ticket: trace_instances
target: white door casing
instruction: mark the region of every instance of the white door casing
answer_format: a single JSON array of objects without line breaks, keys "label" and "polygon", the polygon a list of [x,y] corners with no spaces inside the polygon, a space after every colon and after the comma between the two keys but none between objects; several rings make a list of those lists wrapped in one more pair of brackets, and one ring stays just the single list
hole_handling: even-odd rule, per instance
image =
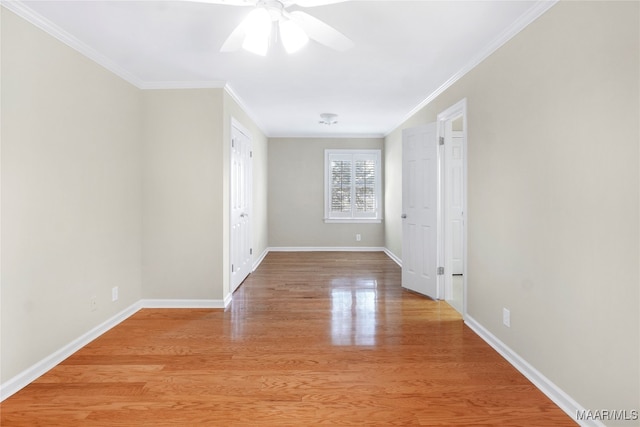
[{"label": "white door casing", "polygon": [[[466,317],[467,309],[467,292],[468,282],[467,257],[468,222],[469,218],[467,200],[467,144],[467,99],[463,99],[437,115],[439,135],[443,136],[444,148],[441,166],[443,170],[441,188],[443,197],[441,211],[442,223],[440,247],[442,255],[441,264],[444,268],[444,274],[441,278],[441,282],[444,287],[444,295],[446,300],[453,300],[453,274],[458,274],[460,266],[455,264],[462,264],[462,307],[461,314]],[[453,122],[462,119],[462,131],[453,132]],[[453,148],[457,146],[461,147],[459,151]]]},{"label": "white door casing", "polygon": [[439,298],[438,291],[438,236],[439,182],[437,129],[436,122],[427,125],[403,130],[402,192],[403,208],[402,233],[402,286],[411,290],[435,299]]},{"label": "white door casing", "polygon": [[230,285],[230,292],[234,292],[249,274],[252,265],[251,232],[252,204],[252,163],[251,140],[250,134],[237,121],[232,120],[231,134],[230,165]]},{"label": "white door casing", "polygon": [[[463,258],[464,254],[463,241],[464,228],[463,205],[463,132],[459,131],[451,131],[451,137],[445,136],[445,148],[448,152],[446,157],[449,161],[448,170],[448,175],[450,186],[447,186],[450,192],[448,198],[450,205],[450,213],[452,245],[451,274],[458,275],[463,274]],[[451,144],[447,144],[448,140]]]}]

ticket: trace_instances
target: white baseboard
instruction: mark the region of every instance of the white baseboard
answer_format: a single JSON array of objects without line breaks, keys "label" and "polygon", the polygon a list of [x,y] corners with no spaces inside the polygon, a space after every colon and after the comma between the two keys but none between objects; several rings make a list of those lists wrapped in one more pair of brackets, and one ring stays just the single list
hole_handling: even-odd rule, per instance
[{"label": "white baseboard", "polygon": [[384,252],[385,248],[381,247],[270,247],[267,251],[274,252]]},{"label": "white baseboard", "polygon": [[269,252],[325,252],[329,251],[334,252],[339,252],[343,251],[348,252],[356,252],[360,251],[365,252],[383,252],[397,264],[402,268],[402,263],[401,259],[388,249],[383,247],[271,247],[266,249],[259,259],[254,265],[253,270],[254,272]]},{"label": "white baseboard", "polygon": [[478,335],[520,372],[569,416],[580,425],[584,427],[605,427],[605,425],[597,420],[577,420],[577,414],[585,409],[582,406],[510,348],[473,318],[467,314],[465,317],[465,323]]},{"label": "white baseboard", "polygon": [[229,296],[223,300],[187,299],[142,299],[140,302],[142,308],[206,308],[223,309],[227,306],[226,301],[231,296]]},{"label": "white baseboard", "polygon": [[142,308],[141,302],[137,302],[119,313],[100,324],[34,365],[4,383],[0,384],[0,402],[14,394],[47,372],[77,351],[98,337],[114,327],[134,314]]},{"label": "white baseboard", "polygon": [[395,262],[400,267],[402,267],[402,260],[389,250],[390,249],[384,248],[384,250],[385,254]]},{"label": "white baseboard", "polygon": [[252,267],[252,271],[254,271],[257,269],[269,252],[269,248],[268,248],[263,251],[263,252],[254,263]]},{"label": "white baseboard", "polygon": [[143,308],[205,308],[224,309],[231,303],[231,294],[223,300],[202,300],[188,299],[180,300],[158,299],[147,299],[141,300],[97,326],[60,349],[4,383],[0,384],[0,403],[11,396],[50,370],[89,343],[125,320]]},{"label": "white baseboard", "polygon": [[224,308],[226,308],[231,304],[232,300],[232,294],[230,293],[224,298],[223,305],[224,303]]}]

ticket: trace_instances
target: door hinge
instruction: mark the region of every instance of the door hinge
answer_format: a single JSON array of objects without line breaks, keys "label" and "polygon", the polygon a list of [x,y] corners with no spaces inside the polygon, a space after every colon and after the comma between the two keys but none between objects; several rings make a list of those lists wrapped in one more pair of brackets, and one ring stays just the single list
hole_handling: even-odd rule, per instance
[{"label": "door hinge", "polygon": [[250,251],[250,255],[252,255],[252,249],[251,247],[249,253]]},{"label": "door hinge", "polygon": [[231,270],[232,274],[234,271],[234,266],[232,263]]},{"label": "door hinge", "polygon": [[253,156],[253,154],[251,150],[249,154],[251,155],[248,157],[252,158]]},{"label": "door hinge", "polygon": [[439,139],[439,145],[444,145],[445,141],[443,136],[440,136]]},{"label": "door hinge", "polygon": [[437,275],[444,275],[444,267],[438,267],[437,270]]},{"label": "door hinge", "polygon": [[232,139],[232,145],[231,143],[232,148],[235,148],[235,139]]}]

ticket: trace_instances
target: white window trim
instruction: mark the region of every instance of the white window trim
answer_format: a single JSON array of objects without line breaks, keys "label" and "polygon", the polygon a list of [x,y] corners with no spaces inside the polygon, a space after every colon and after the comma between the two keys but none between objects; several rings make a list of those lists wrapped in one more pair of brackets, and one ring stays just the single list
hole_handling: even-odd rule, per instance
[{"label": "white window trim", "polygon": [[[324,223],[381,223],[383,219],[382,216],[382,178],[381,149],[325,149],[325,159],[324,172],[325,176],[324,191]],[[331,204],[330,199],[331,184],[330,163],[331,156],[347,156],[356,157],[360,155],[374,156],[376,161],[375,193],[376,201],[376,213],[375,217],[362,217],[352,216],[346,217],[330,216],[330,208]]]},{"label": "white window trim", "polygon": [[382,222],[382,218],[378,219],[356,218],[343,219],[335,218],[326,218],[325,217],[324,222],[329,224],[330,223],[380,223]]}]

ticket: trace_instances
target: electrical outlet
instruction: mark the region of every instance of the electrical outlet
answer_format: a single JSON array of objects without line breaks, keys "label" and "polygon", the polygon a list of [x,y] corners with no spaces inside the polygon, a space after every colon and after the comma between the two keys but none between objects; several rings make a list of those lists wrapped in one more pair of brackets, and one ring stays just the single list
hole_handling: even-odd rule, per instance
[{"label": "electrical outlet", "polygon": [[361,241],[361,234],[356,234],[356,241]]},{"label": "electrical outlet", "polygon": [[97,298],[98,297],[94,296],[90,298],[90,311],[93,312],[97,310]]},{"label": "electrical outlet", "polygon": [[114,302],[118,300],[118,288],[117,286],[112,288],[112,302]]},{"label": "electrical outlet", "polygon": [[510,312],[507,308],[503,308],[503,325],[507,327],[510,327]]}]

